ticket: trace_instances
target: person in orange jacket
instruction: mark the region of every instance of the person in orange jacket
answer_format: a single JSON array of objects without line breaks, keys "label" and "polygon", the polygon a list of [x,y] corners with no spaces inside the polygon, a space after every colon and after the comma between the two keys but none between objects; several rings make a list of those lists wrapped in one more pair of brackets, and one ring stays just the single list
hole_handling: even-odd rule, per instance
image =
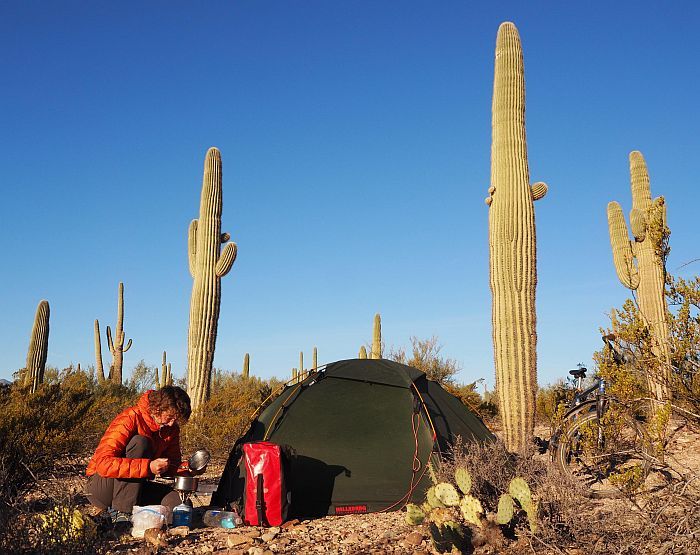
[{"label": "person in orange jacket", "polygon": [[187,421],[191,413],[190,399],[186,392],[179,387],[167,386],[161,389],[148,391],[141,396],[137,404],[122,411],[109,425],[87,467],[86,472],[88,478],[86,492],[91,503],[101,509],[109,511],[114,523],[129,522],[134,505],[162,504],[174,509],[180,502],[179,494],[168,485],[151,481],[156,476],[193,475],[186,466],[182,467],[179,426]]}]

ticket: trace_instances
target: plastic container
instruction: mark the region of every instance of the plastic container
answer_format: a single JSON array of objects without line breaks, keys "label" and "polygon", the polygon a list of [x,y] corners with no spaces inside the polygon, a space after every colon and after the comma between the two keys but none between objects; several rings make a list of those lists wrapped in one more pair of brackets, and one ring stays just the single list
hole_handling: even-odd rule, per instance
[{"label": "plastic container", "polygon": [[175,527],[184,526],[191,527],[193,518],[193,508],[188,505],[183,503],[175,507],[173,510],[172,526]]},{"label": "plastic container", "polygon": [[132,515],[131,520],[133,525],[132,530],[132,536],[138,538],[142,537],[146,529],[153,528],[162,528],[170,519],[170,510],[167,506],[161,505],[157,505],[139,506],[135,505],[132,510]]},{"label": "plastic container", "polygon": [[236,511],[214,510],[209,510],[204,513],[203,520],[204,524],[209,527],[213,527],[231,529],[242,525],[242,520]]}]

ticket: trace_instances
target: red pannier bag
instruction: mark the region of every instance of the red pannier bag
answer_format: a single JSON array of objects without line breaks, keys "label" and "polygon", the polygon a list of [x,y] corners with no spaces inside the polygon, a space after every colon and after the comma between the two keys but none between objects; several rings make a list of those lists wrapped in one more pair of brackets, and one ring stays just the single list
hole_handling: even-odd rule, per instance
[{"label": "red pannier bag", "polygon": [[284,455],[280,446],[270,442],[261,441],[243,444],[243,453],[245,468],[244,520],[247,525],[256,526],[279,526],[287,519],[288,501],[284,475]]}]

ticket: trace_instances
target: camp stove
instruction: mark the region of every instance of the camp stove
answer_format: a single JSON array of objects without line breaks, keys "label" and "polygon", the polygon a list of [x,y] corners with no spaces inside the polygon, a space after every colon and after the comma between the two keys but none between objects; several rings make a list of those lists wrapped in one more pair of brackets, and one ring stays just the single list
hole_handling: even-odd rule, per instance
[{"label": "camp stove", "polygon": [[[178,493],[183,504],[187,502],[192,494],[196,492],[199,484],[199,478],[192,476],[176,476],[173,488]],[[193,454],[185,464],[190,471],[198,472],[203,470],[207,465],[210,459],[210,453],[205,449],[200,449]]]},{"label": "camp stove", "polygon": [[192,494],[196,492],[198,486],[199,478],[195,477],[180,476],[176,477],[173,489],[178,492],[182,503],[186,503]]}]

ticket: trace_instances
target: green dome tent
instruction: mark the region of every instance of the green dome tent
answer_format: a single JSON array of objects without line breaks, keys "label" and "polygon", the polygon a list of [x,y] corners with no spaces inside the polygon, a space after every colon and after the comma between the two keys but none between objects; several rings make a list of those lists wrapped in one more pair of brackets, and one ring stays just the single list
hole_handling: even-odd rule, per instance
[{"label": "green dome tent", "polygon": [[429,380],[417,369],[388,360],[353,359],[332,363],[307,376],[302,382],[286,386],[280,395],[254,420],[249,430],[234,446],[211,502],[214,507],[240,503],[243,495],[244,473],[241,461],[241,445],[246,442],[263,440],[290,446],[295,452],[290,462],[288,488],[291,492],[290,518],[308,517],[399,509],[410,500],[421,502],[430,483],[427,468],[430,457],[447,451],[459,435],[465,443],[476,441],[491,441],[494,437],[481,420],[438,384]]}]

